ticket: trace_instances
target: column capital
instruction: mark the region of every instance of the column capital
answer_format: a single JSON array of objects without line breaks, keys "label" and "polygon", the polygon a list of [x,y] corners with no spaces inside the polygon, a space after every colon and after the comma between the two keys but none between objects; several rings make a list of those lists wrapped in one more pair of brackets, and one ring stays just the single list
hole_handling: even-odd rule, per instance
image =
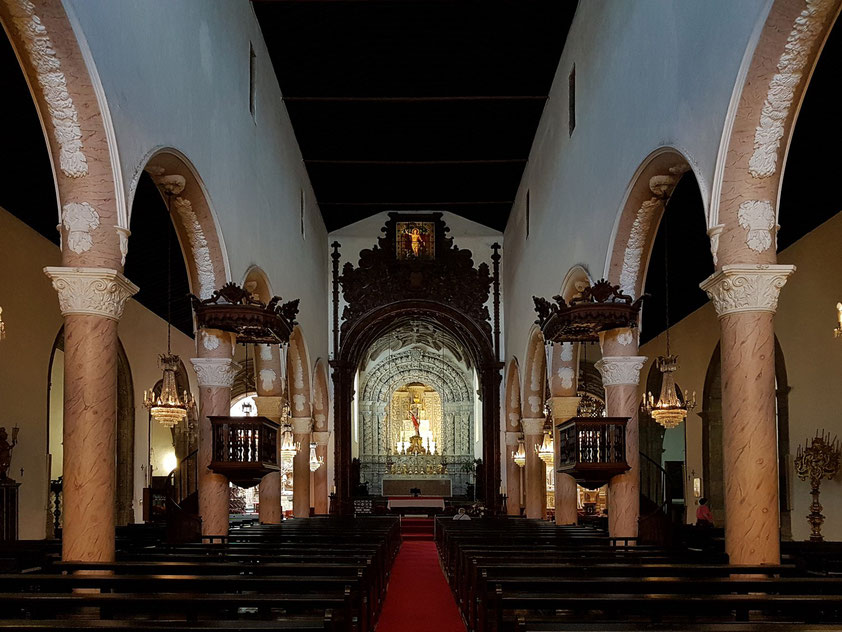
[{"label": "column capital", "polygon": [[542,435],[545,422],[545,418],[522,418],[521,423],[524,434],[529,436]]},{"label": "column capital", "polygon": [[506,438],[505,436],[505,442],[507,446],[516,446],[521,438],[522,433],[517,431],[505,431]]},{"label": "column capital", "polygon": [[300,435],[309,434],[312,430],[312,417],[302,417],[298,418],[294,417],[290,420],[292,426],[294,435]]},{"label": "column capital", "polygon": [[197,376],[197,380],[200,387],[210,387],[231,388],[237,372],[239,365],[229,358],[205,357],[207,358],[192,358],[191,361]]},{"label": "column capital", "polygon": [[565,397],[551,397],[551,403],[553,419],[556,422],[562,422],[577,416],[579,403],[581,398],[574,396],[569,396]]},{"label": "column capital", "polygon": [[45,267],[44,272],[51,279],[53,287],[57,292],[62,316],[73,314],[100,316],[117,321],[122,317],[126,301],[140,289],[117,270],[102,268],[63,267]]},{"label": "column capital", "polygon": [[637,385],[639,381],[640,372],[647,360],[647,356],[607,356],[596,362],[595,366],[601,374],[604,386],[627,385]]},{"label": "column capital", "polygon": [[330,433],[325,431],[317,431],[313,433],[313,441],[318,445],[324,445],[324,446],[328,445]]},{"label": "column capital", "polygon": [[719,318],[735,313],[750,312],[762,312],[775,313],[777,306],[780,290],[785,284],[788,278],[796,269],[794,265],[769,264],[730,264],[724,266],[700,284],[713,303]]},{"label": "column capital", "polygon": [[277,421],[281,416],[283,398],[279,396],[256,396],[254,399],[258,415],[270,418]]}]

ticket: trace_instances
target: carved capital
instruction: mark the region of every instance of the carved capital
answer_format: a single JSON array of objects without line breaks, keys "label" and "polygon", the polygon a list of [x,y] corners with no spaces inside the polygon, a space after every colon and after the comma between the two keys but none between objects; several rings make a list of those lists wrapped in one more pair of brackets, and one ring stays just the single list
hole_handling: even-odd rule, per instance
[{"label": "carved capital", "polygon": [[229,358],[212,358],[192,358],[191,361],[197,376],[197,380],[200,387],[210,387],[231,388],[233,384],[239,365]]},{"label": "carved capital", "polygon": [[764,265],[760,264],[750,265],[733,264],[724,266],[699,285],[712,301],[719,317],[742,312],[767,312],[772,313],[776,311],[780,290],[785,284],[788,278],[797,269],[792,265]]},{"label": "carved capital", "polygon": [[555,397],[551,398],[552,413],[554,422],[562,422],[577,416],[579,403],[581,398],[573,396],[571,397]]},{"label": "carved capital", "polygon": [[118,321],[122,315],[126,301],[140,289],[116,270],[99,268],[47,267],[43,271],[52,281],[53,288],[57,291],[62,315],[76,314],[100,316]]},{"label": "carved capital", "polygon": [[507,446],[512,446],[516,447],[522,435],[522,433],[515,431],[508,431],[504,434],[506,435],[505,441]]},{"label": "carved capital", "polygon": [[327,446],[329,441],[330,433],[328,432],[318,431],[313,433],[313,441],[318,445],[323,446]]},{"label": "carved capital", "polygon": [[596,362],[595,366],[601,374],[604,386],[627,385],[637,385],[639,381],[640,372],[648,357],[642,356],[607,356]]},{"label": "carved capital", "polygon": [[312,427],[313,425],[311,417],[303,417],[301,418],[292,418],[291,423],[294,435],[306,435],[312,432]]},{"label": "carved capital", "polygon": [[543,418],[525,418],[520,420],[523,429],[524,435],[531,436],[542,435],[545,419]]},{"label": "carved capital", "polygon": [[283,398],[278,396],[258,396],[254,398],[256,406],[257,414],[274,420],[280,419],[281,415]]}]

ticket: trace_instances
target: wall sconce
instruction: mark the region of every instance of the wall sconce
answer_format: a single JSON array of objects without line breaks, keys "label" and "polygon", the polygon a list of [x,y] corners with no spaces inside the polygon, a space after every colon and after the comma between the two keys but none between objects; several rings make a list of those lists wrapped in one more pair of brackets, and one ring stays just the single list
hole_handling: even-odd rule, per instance
[{"label": "wall sconce", "polygon": [[693,493],[695,498],[700,498],[702,494],[701,487],[701,477],[693,477]]}]

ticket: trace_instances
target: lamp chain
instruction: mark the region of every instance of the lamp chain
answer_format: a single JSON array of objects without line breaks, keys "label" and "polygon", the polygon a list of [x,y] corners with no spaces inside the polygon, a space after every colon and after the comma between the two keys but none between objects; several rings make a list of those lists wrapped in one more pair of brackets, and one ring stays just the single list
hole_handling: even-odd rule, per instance
[{"label": "lamp chain", "polygon": [[663,220],[664,224],[664,260],[665,282],[665,313],[666,335],[666,355],[670,357],[670,324],[669,301],[669,220],[667,210],[665,205]]},{"label": "lamp chain", "polygon": [[[172,290],[171,267],[171,262],[172,238],[171,233],[174,229],[173,225],[167,226],[167,321],[168,325],[167,332],[167,354],[171,356],[171,322],[172,300],[171,294]],[[167,209],[170,222],[172,222],[171,206],[172,196],[172,192],[167,191]]]}]

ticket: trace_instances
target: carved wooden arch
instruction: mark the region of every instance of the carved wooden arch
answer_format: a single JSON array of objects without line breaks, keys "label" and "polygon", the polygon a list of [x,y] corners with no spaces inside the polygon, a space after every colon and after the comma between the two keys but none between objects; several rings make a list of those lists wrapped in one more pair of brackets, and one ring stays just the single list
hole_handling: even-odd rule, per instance
[{"label": "carved wooden arch", "polygon": [[38,111],[50,155],[57,192],[62,249],[62,265],[122,270],[127,237],[128,219],[125,211],[117,150],[107,106],[92,61],[86,60],[61,0],[1,0],[0,5],[0,21],[13,46],[24,73]]},{"label": "carved wooden arch", "polygon": [[619,284],[624,293],[636,298],[642,295],[649,259],[659,224],[667,203],[682,175],[691,170],[690,163],[684,155],[674,148],[662,147],[650,154],[642,163],[632,178],[616,224],[604,276],[613,284]]},{"label": "carved wooden arch", "polygon": [[842,0],[775,0],[766,18],[753,51],[741,71],[741,82],[734,92],[721,146],[708,225],[717,269],[729,264],[774,264],[776,260],[776,240],[779,197],[786,156],[804,94],[827,37],[842,8]]},{"label": "carved wooden arch", "polygon": [[[367,400],[375,400],[373,389],[382,389],[383,384],[393,385],[402,380],[393,376],[405,373],[412,362],[411,354],[413,350],[407,349],[396,354],[388,361],[381,362],[371,371],[366,375],[365,382],[361,386],[361,398]],[[441,375],[430,373],[429,379],[435,383],[437,392],[442,396],[442,403],[471,400],[472,385],[467,383],[463,372],[458,371],[449,362],[441,366]],[[431,360],[431,364],[440,359],[436,355],[422,351],[420,355]]]},{"label": "carved wooden arch", "polygon": [[516,432],[521,430],[521,426],[520,422],[521,416],[520,381],[518,361],[513,356],[508,363],[506,374],[505,407],[505,431]]},{"label": "carved wooden arch", "polygon": [[539,327],[533,324],[528,339],[525,354],[525,361],[522,382],[521,411],[524,418],[534,419],[544,417],[544,408],[547,379],[547,366],[544,339]]},{"label": "carved wooden arch", "polygon": [[[153,152],[144,164],[143,170],[149,173],[163,195],[167,187],[172,187],[174,194],[172,200],[172,216],[187,269],[191,292],[201,299],[210,298],[214,291],[230,280],[228,259],[221,233],[218,227],[208,194],[201,179],[189,159],[174,148],[159,148]],[[134,188],[132,188],[130,204],[133,202]],[[139,169],[136,180],[141,175]]]},{"label": "carved wooden arch", "polygon": [[291,413],[294,418],[308,418],[312,416],[312,398],[309,354],[303,331],[300,325],[296,325],[290,337],[289,347],[287,355],[287,374]]},{"label": "carved wooden arch", "polygon": [[456,339],[470,354],[478,371],[483,413],[483,459],[485,467],[478,471],[478,486],[489,510],[494,513],[499,511],[497,492],[500,484],[499,400],[502,363],[497,361],[489,330],[463,312],[449,305],[426,299],[412,299],[393,302],[370,310],[352,322],[347,322],[343,332],[343,342],[337,358],[331,362],[334,384],[335,477],[338,508],[340,512],[351,512],[351,406],[355,374],[368,348],[381,336],[409,321],[422,321],[444,330]]},{"label": "carved wooden arch", "polygon": [[318,358],[315,364],[313,372],[313,416],[314,430],[318,432],[327,432],[330,407],[330,393],[329,389],[327,367],[325,362],[322,358]]}]

